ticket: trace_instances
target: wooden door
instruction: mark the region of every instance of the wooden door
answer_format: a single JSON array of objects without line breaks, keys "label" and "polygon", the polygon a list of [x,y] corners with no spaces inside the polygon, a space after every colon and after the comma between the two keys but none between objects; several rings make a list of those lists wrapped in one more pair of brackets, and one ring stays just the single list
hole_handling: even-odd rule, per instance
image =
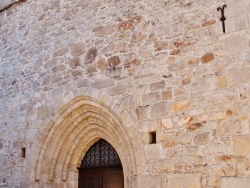
[{"label": "wooden door", "polygon": [[121,188],[125,187],[123,185],[124,182],[123,177],[123,173],[122,169],[109,169],[105,168],[107,169],[100,169],[97,171],[90,171],[80,172],[79,175],[79,188]]},{"label": "wooden door", "polygon": [[121,162],[118,155],[114,149],[106,140],[100,139],[88,150],[81,163],[80,167],[78,167],[79,173],[79,188],[123,188],[124,181],[123,178],[123,172]]},{"label": "wooden door", "polygon": [[108,171],[104,171],[103,174],[103,188],[123,188],[123,174],[122,170],[110,170]]},{"label": "wooden door", "polygon": [[83,172],[85,173],[80,173],[79,176],[79,188],[101,188],[103,187],[102,182],[103,181],[102,178],[102,172]]}]

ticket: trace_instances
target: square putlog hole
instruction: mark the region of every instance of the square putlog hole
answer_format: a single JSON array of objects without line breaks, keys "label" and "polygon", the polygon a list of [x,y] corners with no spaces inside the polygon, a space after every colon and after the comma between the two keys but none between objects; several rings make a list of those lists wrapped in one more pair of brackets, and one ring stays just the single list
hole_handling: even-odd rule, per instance
[{"label": "square putlog hole", "polygon": [[26,158],[26,148],[21,148],[20,157],[22,158]]},{"label": "square putlog hole", "polygon": [[156,144],[156,131],[152,132],[149,132],[149,144]]}]

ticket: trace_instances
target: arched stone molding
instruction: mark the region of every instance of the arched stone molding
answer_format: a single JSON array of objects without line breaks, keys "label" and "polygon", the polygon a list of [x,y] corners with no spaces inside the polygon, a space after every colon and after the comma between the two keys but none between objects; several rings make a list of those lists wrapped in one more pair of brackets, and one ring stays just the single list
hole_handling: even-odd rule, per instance
[{"label": "arched stone molding", "polygon": [[69,173],[77,173],[77,168],[85,154],[94,142],[101,138],[103,138],[111,144],[118,154],[121,160],[123,167],[125,182],[125,187],[129,187],[134,176],[136,176],[136,162],[132,142],[129,137],[127,130],[122,121],[107,105],[90,97],[78,96],[72,100],[58,111],[54,117],[42,130],[40,130],[39,140],[35,143],[33,148],[36,160],[34,165],[35,171],[35,179],[38,181],[45,181],[44,178],[49,181],[53,182],[54,180],[58,181],[60,180],[64,182],[68,180]]}]

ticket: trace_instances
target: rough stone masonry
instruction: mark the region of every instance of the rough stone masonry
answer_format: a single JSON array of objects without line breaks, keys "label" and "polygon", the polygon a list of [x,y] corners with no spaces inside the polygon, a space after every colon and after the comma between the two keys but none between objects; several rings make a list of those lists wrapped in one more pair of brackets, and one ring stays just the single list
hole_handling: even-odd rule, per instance
[{"label": "rough stone masonry", "polygon": [[[28,0],[24,1],[2,0],[0,6],[0,187],[13,188],[37,187],[41,188],[78,187],[78,177],[77,166],[90,146],[99,138],[104,138],[115,148],[121,160],[124,171],[124,184],[127,188],[248,188],[250,184],[250,134],[249,130],[250,114],[250,0],[86,0]],[[228,5],[225,11],[226,34],[222,32],[221,13],[216,9],[224,4]],[[156,133],[156,143],[152,143],[152,133]]]}]

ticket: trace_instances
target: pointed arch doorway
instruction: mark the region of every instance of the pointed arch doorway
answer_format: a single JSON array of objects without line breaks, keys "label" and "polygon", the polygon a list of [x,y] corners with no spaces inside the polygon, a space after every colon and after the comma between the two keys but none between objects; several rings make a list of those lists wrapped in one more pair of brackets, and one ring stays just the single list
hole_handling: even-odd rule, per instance
[{"label": "pointed arch doorway", "polygon": [[79,173],[78,186],[80,188],[123,188],[124,182],[123,171],[121,162],[118,155],[112,146],[108,142],[103,139],[99,139],[96,143],[93,144],[87,152],[83,159],[79,168],[78,169]]}]

